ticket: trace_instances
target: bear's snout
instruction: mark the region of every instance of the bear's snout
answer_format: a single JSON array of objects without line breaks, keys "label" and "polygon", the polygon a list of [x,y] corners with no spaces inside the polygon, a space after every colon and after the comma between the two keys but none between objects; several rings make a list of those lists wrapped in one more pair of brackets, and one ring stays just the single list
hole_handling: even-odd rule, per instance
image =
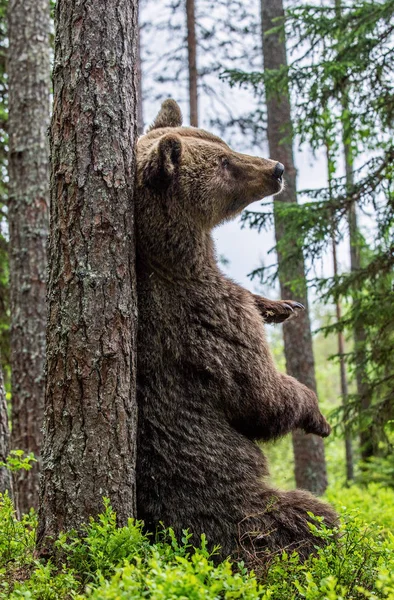
[{"label": "bear's snout", "polygon": [[276,179],[280,182],[281,182],[284,171],[284,166],[282,163],[278,162],[275,167],[274,169],[273,176]]}]

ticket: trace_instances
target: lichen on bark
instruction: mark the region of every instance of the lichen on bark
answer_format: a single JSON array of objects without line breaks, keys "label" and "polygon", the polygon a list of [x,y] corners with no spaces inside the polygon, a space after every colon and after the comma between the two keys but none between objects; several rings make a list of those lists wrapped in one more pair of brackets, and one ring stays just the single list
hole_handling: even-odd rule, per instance
[{"label": "lichen on bark", "polygon": [[8,64],[9,118],[8,122],[9,142],[9,198],[8,213],[10,244],[11,347],[12,423],[12,448],[34,453],[38,460],[30,471],[19,470],[14,476],[14,489],[16,505],[20,513],[28,512],[31,507],[38,508],[39,475],[41,436],[44,405],[44,374],[46,317],[45,290],[47,271],[46,247],[48,230],[49,178],[49,151],[47,135],[50,111],[50,49],[49,45],[50,25],[49,5],[47,0],[10,0],[8,7],[8,31],[9,39]]},{"label": "lichen on bark", "polygon": [[49,255],[46,411],[44,432],[43,471],[38,538],[41,552],[45,552],[49,537],[65,529],[76,528],[101,511],[103,496],[109,497],[121,525],[135,515],[135,430],[136,426],[135,371],[136,310],[133,194],[135,165],[137,75],[136,70],[137,2],[128,0],[75,2],[60,0],[56,6],[56,28],[54,74],[54,106],[51,130],[51,221]]}]

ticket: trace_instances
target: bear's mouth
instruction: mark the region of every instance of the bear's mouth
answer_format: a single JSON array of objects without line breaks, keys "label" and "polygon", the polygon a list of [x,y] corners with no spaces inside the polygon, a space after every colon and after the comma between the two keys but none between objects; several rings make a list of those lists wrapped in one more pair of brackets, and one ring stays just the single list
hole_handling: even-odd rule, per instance
[{"label": "bear's mouth", "polygon": [[283,177],[282,176],[279,178],[275,178],[276,185],[277,187],[276,191],[273,192],[273,195],[275,195],[279,194],[283,190],[285,186],[284,185]]}]

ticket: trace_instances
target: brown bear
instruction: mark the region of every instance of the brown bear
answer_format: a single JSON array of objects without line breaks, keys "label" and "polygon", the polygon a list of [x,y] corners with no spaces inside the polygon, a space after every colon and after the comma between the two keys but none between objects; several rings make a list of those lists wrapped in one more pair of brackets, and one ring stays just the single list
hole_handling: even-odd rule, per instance
[{"label": "brown bear", "polygon": [[274,303],[254,295],[224,276],[217,265],[211,231],[216,225],[237,216],[248,204],[282,190],[283,166],[274,161],[236,153],[218,137],[200,129],[182,126],[181,112],[174,100],[166,100],[149,132],[139,139],[137,149],[136,215],[139,330],[138,336],[137,389],[139,416],[137,456],[137,516],[144,521],[148,530],[155,531],[160,524],[173,527],[179,536],[184,528],[193,531],[195,543],[203,532],[211,545],[221,545],[220,557],[241,554],[246,559],[252,554],[297,548],[304,557],[313,550],[317,541],[308,527],[308,511],[323,517],[329,526],[337,522],[333,509],[305,491],[282,492],[269,488],[267,462],[255,440],[272,440],[297,428],[322,436],[329,435],[330,427],[319,410],[316,395],[295,379],[277,371],[268,347],[264,330],[264,320],[282,320],[302,306],[289,302]]}]

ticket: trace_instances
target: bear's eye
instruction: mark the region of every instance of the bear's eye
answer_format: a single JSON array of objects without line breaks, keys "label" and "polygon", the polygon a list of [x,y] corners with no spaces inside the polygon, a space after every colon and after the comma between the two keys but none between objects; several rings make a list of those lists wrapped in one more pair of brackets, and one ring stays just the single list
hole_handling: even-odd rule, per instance
[{"label": "bear's eye", "polygon": [[223,168],[228,168],[230,164],[229,159],[226,157],[222,157],[221,160],[221,164]]}]

